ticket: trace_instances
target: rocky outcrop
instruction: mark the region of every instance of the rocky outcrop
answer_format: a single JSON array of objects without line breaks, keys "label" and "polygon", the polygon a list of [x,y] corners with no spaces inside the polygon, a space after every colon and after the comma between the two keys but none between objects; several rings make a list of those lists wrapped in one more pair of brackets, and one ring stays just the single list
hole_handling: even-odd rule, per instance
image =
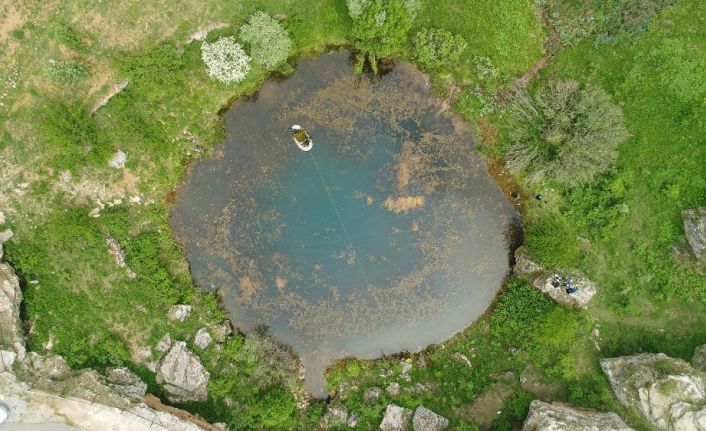
[{"label": "rocky outcrop", "polygon": [[523,427],[522,431],[633,431],[619,416],[614,413],[601,412],[593,410],[579,409],[560,403],[546,403],[539,400],[534,400],[530,406],[529,412]]},{"label": "rocky outcrop", "polygon": [[173,343],[167,353],[158,361],[156,379],[158,383],[162,384],[169,400],[173,402],[204,401],[207,397],[207,387],[210,374],[205,369],[197,357],[187,348],[185,343],[179,341]]},{"label": "rocky outcrop", "polygon": [[171,307],[168,312],[168,318],[171,320],[175,320],[181,322],[183,322],[190,316],[192,308],[190,305],[178,304]]},{"label": "rocky outcrop", "polygon": [[407,431],[409,421],[412,415],[412,411],[394,404],[387,405],[387,407],[382,421],[379,428],[384,431]]},{"label": "rocky outcrop", "polygon": [[449,421],[445,418],[437,414],[423,406],[419,406],[415,411],[412,422],[414,431],[441,431],[445,429],[449,426]]},{"label": "rocky outcrop", "polygon": [[[576,270],[559,269],[547,270],[535,262],[530,259],[526,250],[521,246],[515,253],[515,265],[513,271],[516,276],[526,281],[539,290],[548,295],[557,302],[575,308],[585,308],[596,292],[596,285],[582,273]],[[568,294],[563,283],[570,279],[572,285],[577,290]],[[559,278],[560,282],[555,282],[555,277]]]},{"label": "rocky outcrop", "polygon": [[682,215],[686,239],[691,247],[696,257],[699,259],[706,256],[706,206],[698,208],[683,210]]},{"label": "rocky outcrop", "polygon": [[696,369],[683,360],[671,358],[661,353],[655,354],[642,354],[601,360],[601,367],[608,377],[616,397],[625,406],[635,408],[658,429],[671,431],[706,430],[706,373]]},{"label": "rocky outcrop", "polygon": [[145,396],[147,389],[147,384],[141,380],[138,376],[124,367],[115,367],[107,370],[106,375],[106,379],[109,386],[113,389],[129,398],[140,399]]},{"label": "rocky outcrop", "polygon": [[353,428],[358,424],[358,416],[354,413],[349,413],[344,406],[329,406],[326,413],[321,420],[321,424],[322,428],[327,429],[337,427],[344,425]]},{"label": "rocky outcrop", "polygon": [[[20,304],[22,300],[22,294],[19,283],[19,280],[14,271],[8,264],[0,262],[0,350],[14,353],[13,362],[15,358],[21,361],[25,359],[25,349],[23,336],[21,328],[20,313]],[[2,243],[12,236],[12,232],[8,230],[0,233],[0,257],[2,257]],[[7,353],[2,355],[9,362],[10,353]]]},{"label": "rocky outcrop", "polygon": [[214,30],[227,27],[230,24],[222,23],[214,23],[209,25],[191,34],[190,35],[187,40],[187,44],[193,41],[204,41],[209,33]]},{"label": "rocky outcrop", "polygon": [[696,348],[694,354],[692,358],[692,366],[702,371],[706,371],[706,344]]}]

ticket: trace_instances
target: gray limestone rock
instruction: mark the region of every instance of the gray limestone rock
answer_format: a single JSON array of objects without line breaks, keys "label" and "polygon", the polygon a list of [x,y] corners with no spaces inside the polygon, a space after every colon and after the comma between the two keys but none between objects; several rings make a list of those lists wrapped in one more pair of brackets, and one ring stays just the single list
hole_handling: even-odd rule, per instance
[{"label": "gray limestone rock", "polygon": [[321,426],[325,429],[327,429],[345,424],[347,424],[348,420],[348,413],[347,409],[343,406],[328,406],[327,412],[324,415],[321,420]]},{"label": "gray limestone rock", "polygon": [[109,386],[118,392],[128,397],[138,399],[142,398],[146,394],[147,388],[147,384],[140,379],[137,375],[133,373],[125,367],[114,367],[107,370],[106,376]]},{"label": "gray limestone rock", "polygon": [[655,354],[644,353],[639,355],[620,357],[601,360],[601,367],[608,377],[616,397],[624,406],[635,408],[658,429],[670,431],[706,430],[706,373],[696,369],[683,360],[671,358],[661,353]]},{"label": "gray limestone rock", "polygon": [[365,390],[364,395],[364,400],[368,403],[373,403],[379,399],[382,394],[382,389],[378,387],[373,387]]},{"label": "gray limestone rock", "polygon": [[440,431],[446,429],[449,425],[449,421],[445,418],[437,414],[423,406],[419,406],[415,411],[412,423],[413,423],[413,431]]},{"label": "gray limestone rock", "polygon": [[180,304],[171,307],[168,312],[168,318],[171,320],[176,320],[180,322],[183,322],[190,316],[192,308],[190,305]]},{"label": "gray limestone rock", "polygon": [[165,334],[158,342],[156,346],[156,350],[163,353],[167,351],[171,347],[172,343],[172,340],[169,334]]},{"label": "gray limestone rock", "polygon": [[384,431],[407,431],[409,421],[412,415],[412,411],[394,404],[387,405],[387,407],[382,421],[379,428]]},{"label": "gray limestone rock", "polygon": [[194,344],[202,349],[206,349],[212,342],[212,338],[206,327],[201,327],[197,332],[194,338]]},{"label": "gray limestone rock", "polygon": [[705,255],[704,252],[706,249],[706,206],[703,207],[683,210],[682,215],[686,238],[694,253],[697,258],[700,258]]},{"label": "gray limestone rock", "polygon": [[523,431],[633,431],[619,416],[614,413],[599,412],[594,410],[578,409],[571,406],[559,403],[546,403],[539,400],[534,400],[530,406],[529,412],[523,427]]},{"label": "gray limestone rock", "polygon": [[392,382],[387,386],[386,391],[389,395],[396,396],[400,394],[400,390],[401,388],[399,383],[395,382]]},{"label": "gray limestone rock", "polygon": [[164,357],[160,359],[157,365],[157,374],[156,379],[158,383],[162,384],[170,401],[174,402],[203,401],[207,399],[207,387],[210,375],[205,369],[198,358],[187,348],[185,342],[174,342]]},{"label": "gray limestone rock", "polygon": [[108,162],[109,166],[116,169],[123,169],[127,160],[127,154],[121,150],[119,149]]}]

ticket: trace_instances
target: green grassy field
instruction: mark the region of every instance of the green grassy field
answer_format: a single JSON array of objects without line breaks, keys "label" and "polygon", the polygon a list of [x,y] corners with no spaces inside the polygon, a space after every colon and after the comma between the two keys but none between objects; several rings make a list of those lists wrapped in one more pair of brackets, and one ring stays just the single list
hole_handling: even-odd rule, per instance
[{"label": "green grassy field", "polygon": [[[542,261],[580,268],[599,284],[599,292],[585,312],[562,308],[518,280],[510,279],[491,311],[463,333],[418,355],[404,354],[372,361],[344,360],[331,367],[326,379],[336,402],[359,414],[359,429],[376,429],[389,401],[412,408],[422,404],[450,419],[453,429],[515,429],[522,422],[531,399],[562,400],[581,406],[619,412],[635,429],[648,429],[641,419],[619,406],[598,366],[598,358],[654,350],[688,360],[695,346],[706,342],[706,280],[685,253],[681,209],[706,204],[706,83],[705,79],[706,15],[699,0],[681,0],[626,30],[607,18],[589,29],[573,18],[600,10],[600,2],[543,2],[551,27],[542,26],[542,12],[533,1],[423,1],[402,55],[414,59],[410,37],[422,28],[441,28],[462,36],[469,45],[457,61],[445,65],[431,75],[437,92],[476,125],[483,153],[502,158],[508,141],[507,89],[515,79],[525,74],[550,50],[555,55],[529,87],[530,93],[560,77],[601,86],[622,109],[631,138],[619,147],[618,169],[593,184],[569,190],[551,182],[537,184],[518,178],[527,195],[543,193],[549,204],[524,203],[527,232],[542,232],[542,241],[528,241],[529,251]],[[281,21],[293,38],[293,57],[321,52],[332,46],[351,46],[351,20],[344,0],[251,0],[243,2],[39,2],[0,3],[0,207],[16,235],[6,246],[7,258],[23,277],[24,315],[31,327],[28,348],[41,352],[49,345],[75,368],[125,364],[143,376],[157,395],[162,394],[137,352],[168,334],[188,341],[199,327],[218,325],[226,316],[214,297],[194,287],[183,252],[172,236],[167,217],[171,195],[193,161],[205,155],[224,135],[220,112],[232,99],[255,92],[268,73],[256,65],[243,83],[226,86],[209,79],[200,60],[200,42],[187,43],[188,35],[211,24],[222,23],[207,39],[234,34],[249,14],[262,9]],[[209,401],[184,406],[214,422],[228,422],[235,429],[313,429],[326,409],[320,401],[298,410],[301,389],[294,364],[272,353],[278,350],[266,337],[234,335],[220,352],[210,348],[197,352],[212,375]],[[402,395],[364,402],[364,389],[385,386],[394,378],[402,384]],[[134,276],[116,266],[105,241],[109,235],[120,242]],[[165,311],[176,302],[194,305],[192,317],[181,325],[167,320]],[[90,111],[114,83],[128,78],[129,86],[93,115]],[[105,163],[117,148],[129,154],[126,169],[117,172]],[[413,364],[409,382],[398,380],[402,358]],[[564,249],[541,250],[542,245],[568,236]],[[595,350],[590,334],[597,325],[601,332],[601,352]],[[395,370],[392,378],[380,378],[383,368]],[[273,72],[291,72],[293,61]],[[100,207],[100,217],[89,215]]]}]

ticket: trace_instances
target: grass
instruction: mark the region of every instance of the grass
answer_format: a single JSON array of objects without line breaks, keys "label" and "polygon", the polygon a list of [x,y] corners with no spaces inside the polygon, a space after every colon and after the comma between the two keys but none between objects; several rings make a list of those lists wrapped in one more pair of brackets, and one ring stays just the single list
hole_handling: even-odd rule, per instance
[{"label": "grass", "polygon": [[[223,124],[218,112],[233,99],[256,91],[268,73],[256,66],[244,82],[227,87],[208,79],[201,62],[199,43],[185,43],[190,34],[212,23],[226,23],[208,38],[234,34],[250,13],[261,9],[282,20],[294,42],[293,56],[315,54],[330,46],[351,44],[351,23],[344,0],[251,0],[243,2],[125,1],[118,4],[74,2],[22,2],[15,6],[24,18],[0,38],[0,122],[0,206],[16,234],[6,247],[6,256],[23,278],[25,318],[32,324],[28,347],[41,353],[49,343],[75,367],[125,364],[141,374],[156,394],[161,394],[153,375],[135,355],[140,348],[153,345],[165,334],[189,342],[198,328],[218,325],[225,316],[214,297],[194,287],[183,252],[170,234],[167,200],[193,160],[201,157],[223,138]],[[469,413],[477,399],[503,382],[513,394],[496,406],[501,413],[486,426],[499,431],[520,425],[532,398],[567,401],[580,406],[620,412],[636,429],[648,429],[640,418],[618,406],[598,365],[598,358],[653,350],[689,360],[695,346],[706,342],[706,278],[693,269],[692,262],[672,250],[684,248],[680,211],[706,202],[706,115],[703,53],[706,49],[706,17],[698,0],[684,0],[652,16],[645,28],[598,44],[590,34],[565,42],[533,84],[530,91],[554,79],[569,78],[602,87],[622,107],[631,139],[621,146],[617,170],[591,186],[568,190],[552,184],[524,184],[529,195],[542,192],[548,204],[526,203],[527,247],[543,264],[579,267],[598,283],[599,292],[586,312],[561,308],[521,281],[510,280],[491,311],[463,333],[418,355],[403,354],[371,361],[346,360],[333,365],[326,378],[335,400],[360,415],[359,429],[376,428],[389,401],[411,408],[422,404],[450,419],[453,429],[476,430]],[[531,69],[543,55],[544,30],[533,1],[424,1],[409,36],[426,27],[442,28],[464,37],[469,45],[458,61],[435,71],[431,79],[442,96],[457,91],[455,108],[478,125],[485,153],[501,157],[508,133],[501,97],[511,82]],[[212,374],[209,401],[184,406],[211,420],[228,422],[236,429],[312,429],[325,411],[324,403],[313,402],[305,412],[295,409],[296,366],[265,337],[235,335],[224,344],[223,351],[194,349]],[[51,59],[84,65],[79,79],[53,80],[44,72]],[[365,403],[364,389],[400,381],[403,394]],[[117,267],[104,242],[108,234],[119,241],[135,278]],[[92,116],[89,111],[113,83],[129,78],[128,87]],[[165,318],[168,307],[181,302],[194,305],[192,317],[180,325]],[[118,147],[129,155],[123,173],[107,167],[106,161]],[[400,359],[412,359],[409,383],[400,378]],[[595,352],[589,333],[600,327],[602,351]],[[566,26],[584,3],[568,2]],[[534,369],[528,384],[519,384],[520,376]],[[408,391],[420,382],[428,389],[417,394]],[[394,369],[392,377],[380,378],[383,368]],[[88,216],[96,207],[103,207],[99,217]],[[283,65],[277,72],[287,74],[292,65]]]}]

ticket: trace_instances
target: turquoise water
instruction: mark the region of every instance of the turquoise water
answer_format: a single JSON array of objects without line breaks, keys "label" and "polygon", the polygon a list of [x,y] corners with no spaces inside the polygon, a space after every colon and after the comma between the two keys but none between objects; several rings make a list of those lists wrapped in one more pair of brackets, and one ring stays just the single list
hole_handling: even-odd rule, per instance
[{"label": "turquoise water", "polygon": [[[184,243],[195,280],[205,289],[219,291],[234,323],[248,332],[262,325],[299,354],[306,368],[306,386],[315,396],[326,396],[321,372],[332,359],[348,356],[369,357],[405,350],[414,351],[443,340],[465,327],[487,309],[508,270],[508,230],[516,216],[473,149],[473,138],[468,128],[457,118],[442,113],[441,106],[430,95],[424,76],[404,63],[382,77],[354,77],[345,51],[299,61],[295,75],[281,82],[268,81],[255,98],[235,104],[226,114],[227,139],[209,157],[195,164],[178,196],[171,220]],[[300,152],[288,134],[290,124],[302,124],[314,140],[311,152]]]}]

